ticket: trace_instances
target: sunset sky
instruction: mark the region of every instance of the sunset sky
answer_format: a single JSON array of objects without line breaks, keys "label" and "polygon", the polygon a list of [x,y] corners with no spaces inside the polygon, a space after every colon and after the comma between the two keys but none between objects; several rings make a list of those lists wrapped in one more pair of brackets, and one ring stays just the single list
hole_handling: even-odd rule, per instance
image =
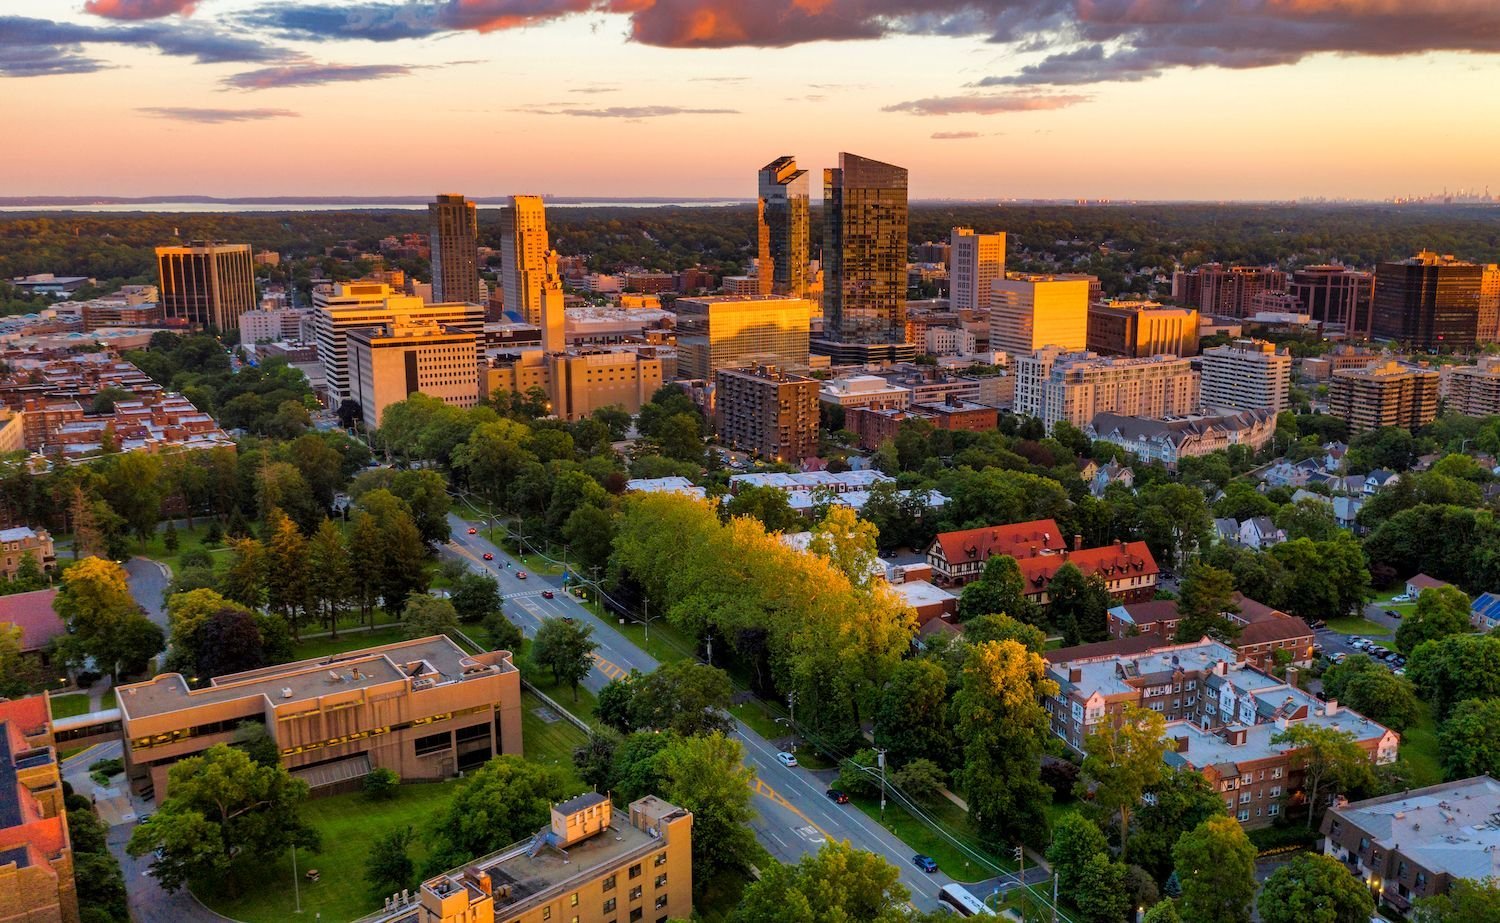
[{"label": "sunset sky", "polygon": [[914,198],[1088,197],[1169,199],[1378,198],[1500,183],[1500,4],[1490,0],[451,0],[445,2],[182,0],[0,0],[0,111],[11,134],[0,154],[0,195],[381,195],[550,193],[559,195],[754,196],[754,170],[782,153],[817,171],[846,150],[907,166]]}]

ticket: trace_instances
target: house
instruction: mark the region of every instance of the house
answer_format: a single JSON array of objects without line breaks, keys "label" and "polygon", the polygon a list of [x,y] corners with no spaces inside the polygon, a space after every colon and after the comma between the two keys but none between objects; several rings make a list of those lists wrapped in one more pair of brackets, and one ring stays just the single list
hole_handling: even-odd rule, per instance
[{"label": "house", "polygon": [[[1240,662],[1247,662],[1258,669],[1269,671],[1276,663],[1276,651],[1288,651],[1291,663],[1304,664],[1312,661],[1315,633],[1304,620],[1237,593],[1234,597],[1237,611],[1225,614],[1229,621],[1238,626],[1241,632],[1232,645]],[[1124,603],[1107,610],[1107,629],[1111,638],[1121,639],[1139,636],[1158,638],[1157,643],[1170,643],[1175,639],[1180,623],[1177,600],[1152,600]]]},{"label": "house", "polygon": [[1334,441],[1323,445],[1324,453],[1322,467],[1326,470],[1331,472],[1339,470],[1343,463],[1349,447],[1347,443]]},{"label": "house", "polygon": [[1328,483],[1334,495],[1342,495],[1352,497],[1359,497],[1364,495],[1365,477],[1358,475],[1348,475],[1336,477]]},{"label": "house", "polygon": [[1449,582],[1443,581],[1420,573],[1407,579],[1405,583],[1405,591],[1407,596],[1413,600],[1417,599],[1423,590],[1450,586]]},{"label": "house", "polygon": [[1387,469],[1376,469],[1365,476],[1363,491],[1366,495],[1372,495],[1379,490],[1392,485],[1400,479],[1400,475]]},{"label": "house", "polygon": [[1419,456],[1411,467],[1414,472],[1421,472],[1429,470],[1443,456],[1438,453],[1430,453]]},{"label": "house", "polygon": [[1074,460],[1077,466],[1080,479],[1086,483],[1091,482],[1100,469],[1099,463],[1091,459],[1078,458]]},{"label": "house", "polygon": [[1066,564],[1074,564],[1086,577],[1098,576],[1114,598],[1130,602],[1149,600],[1155,595],[1159,569],[1146,543],[1118,541],[1102,547],[1046,554],[1038,552],[1034,557],[1018,558],[1017,562],[1022,576],[1026,598],[1040,605],[1046,605],[1049,601],[1047,590],[1057,571]]},{"label": "house", "polygon": [[1470,621],[1474,628],[1482,632],[1489,632],[1500,626],[1500,597],[1493,593],[1485,592],[1474,599],[1470,607]]},{"label": "house", "polygon": [[1295,488],[1305,486],[1314,475],[1323,473],[1318,459],[1307,459],[1294,463],[1282,458],[1269,467],[1261,477],[1264,484],[1271,488],[1285,486]]},{"label": "house", "polygon": [[1238,542],[1239,534],[1239,522],[1232,518],[1215,518],[1213,522],[1215,535],[1219,541],[1233,544]]},{"label": "house", "polygon": [[1278,528],[1269,517],[1262,516],[1248,519],[1240,523],[1237,535],[1239,544],[1258,550],[1262,550],[1285,541],[1287,536],[1284,530]]},{"label": "house", "polygon": [[931,567],[937,583],[942,586],[961,586],[979,578],[989,558],[996,555],[1008,555],[1018,559],[1038,553],[1055,553],[1065,549],[1066,543],[1055,520],[1046,519],[1020,523],[938,533],[927,552],[927,562]]},{"label": "house", "polygon": [[23,526],[0,530],[0,573],[8,580],[14,579],[21,564],[28,557],[33,558],[39,570],[47,574],[55,568],[56,560],[53,540],[46,529],[38,530]]},{"label": "house", "polygon": [[1339,496],[1333,499],[1333,511],[1336,524],[1342,528],[1354,530],[1358,529],[1357,517],[1366,502],[1363,498]]},{"label": "house", "polygon": [[53,601],[59,592],[56,588],[51,588],[0,597],[0,626],[8,622],[21,628],[21,654],[37,656],[44,665],[48,663],[48,649],[51,642],[66,633],[66,625],[53,609]]},{"label": "house", "polygon": [[1112,462],[1106,465],[1097,468],[1092,478],[1088,480],[1091,495],[1097,498],[1102,498],[1109,487],[1114,484],[1121,484],[1127,489],[1133,490],[1134,478],[1134,471],[1129,467]]},{"label": "house", "polygon": [[1290,501],[1295,505],[1304,501],[1309,501],[1331,505],[1331,498],[1322,494],[1302,488],[1298,488],[1293,494]]}]

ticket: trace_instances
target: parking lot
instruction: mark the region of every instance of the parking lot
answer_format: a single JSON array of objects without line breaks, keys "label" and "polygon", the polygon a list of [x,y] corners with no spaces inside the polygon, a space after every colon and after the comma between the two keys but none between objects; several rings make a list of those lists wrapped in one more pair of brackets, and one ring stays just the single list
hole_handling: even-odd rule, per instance
[{"label": "parking lot", "polygon": [[1316,641],[1322,647],[1324,655],[1337,660],[1355,654],[1365,654],[1393,670],[1401,669],[1404,665],[1404,658],[1393,661],[1387,661],[1378,656],[1382,650],[1394,652],[1394,642],[1389,639],[1365,639],[1355,635],[1347,635],[1324,628],[1316,631]]}]

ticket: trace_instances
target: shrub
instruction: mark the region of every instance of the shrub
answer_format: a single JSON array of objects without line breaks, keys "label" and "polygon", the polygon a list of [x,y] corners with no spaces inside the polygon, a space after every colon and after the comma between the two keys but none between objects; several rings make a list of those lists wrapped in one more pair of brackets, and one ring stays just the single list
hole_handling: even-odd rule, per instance
[{"label": "shrub", "polygon": [[400,777],[394,770],[384,767],[373,769],[365,778],[362,786],[365,794],[374,799],[386,800],[394,797],[400,784]]},{"label": "shrub", "polygon": [[196,567],[212,568],[213,562],[211,553],[202,546],[185,550],[179,556],[179,562],[182,568]]}]

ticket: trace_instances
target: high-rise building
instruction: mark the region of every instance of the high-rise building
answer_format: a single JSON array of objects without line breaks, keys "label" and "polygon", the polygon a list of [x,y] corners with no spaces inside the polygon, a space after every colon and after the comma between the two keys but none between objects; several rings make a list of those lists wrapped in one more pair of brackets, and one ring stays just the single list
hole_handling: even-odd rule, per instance
[{"label": "high-rise building", "polygon": [[1131,359],[1099,356],[1090,352],[1073,352],[1051,346],[1012,360],[1016,377],[1015,412],[1039,418],[1049,432],[1057,422],[1064,419],[1081,430],[1090,424],[1098,414],[1111,413],[1122,416],[1158,418],[1192,413],[1199,407],[1199,381],[1189,359],[1165,355]]},{"label": "high-rise building", "polygon": [[1404,346],[1422,349],[1470,349],[1477,343],[1479,330],[1480,294],[1484,271],[1480,265],[1459,261],[1451,256],[1423,251],[1410,259],[1379,264],[1376,273],[1372,329],[1373,336],[1396,341]]},{"label": "high-rise building", "polygon": [[349,383],[350,378],[346,339],[349,329],[378,326],[401,320],[432,321],[446,327],[456,327],[474,335],[476,343],[474,358],[476,365],[482,358],[480,345],[483,339],[485,307],[476,303],[426,303],[419,297],[399,294],[383,283],[365,282],[337,283],[328,291],[315,291],[313,295],[314,321],[318,347],[318,357],[323,369],[326,390],[332,404],[355,398]]},{"label": "high-rise building", "polygon": [[1441,374],[1436,370],[1390,361],[1364,368],[1334,371],[1331,377],[1328,403],[1330,414],[1346,421],[1352,434],[1388,426],[1417,429],[1436,418]]},{"label": "high-rise building", "polygon": [[970,228],[956,227],[951,232],[949,260],[950,278],[950,303],[952,310],[974,310],[989,307],[991,286],[995,280],[1005,278],[1006,238],[1005,233],[977,234]]},{"label": "high-rise building", "polygon": [[501,225],[502,287],[505,309],[528,323],[541,325],[541,293],[544,288],[561,288],[555,252],[550,251],[543,199],[539,196],[517,195],[511,197],[511,206],[502,212]]},{"label": "high-rise building", "polygon": [[367,427],[372,429],[380,426],[384,408],[417,393],[437,398],[452,406],[467,408],[476,406],[479,395],[478,372],[474,333],[457,328],[444,327],[431,320],[402,320],[377,326],[348,330],[346,341],[352,398],[359,403]]},{"label": "high-rise building", "polygon": [[164,246],[155,248],[159,272],[159,294],[165,319],[185,322],[194,327],[225,331],[238,329],[240,315],[258,307],[255,284],[252,252],[249,244],[230,244],[208,241],[194,241],[184,246]]},{"label": "high-rise building", "polygon": [[439,194],[429,207],[432,284],[432,300],[438,302],[460,302],[482,304],[478,266],[477,227],[477,208],[460,194]]},{"label": "high-rise building", "polygon": [[1105,301],[1089,304],[1087,319],[1087,349],[1101,354],[1134,357],[1161,355],[1193,356],[1199,352],[1199,314],[1195,309],[1170,307],[1153,302]]},{"label": "high-rise building", "polygon": [[1443,365],[1440,369],[1440,395],[1448,412],[1475,417],[1484,417],[1500,414],[1500,357],[1483,357],[1475,366],[1459,366]]},{"label": "high-rise building", "polygon": [[1323,324],[1326,332],[1333,333],[1341,332],[1349,338],[1368,338],[1371,333],[1371,313],[1374,291],[1374,274],[1350,269],[1340,265],[1307,266],[1293,271],[1288,291],[1297,298],[1303,311],[1313,319]]},{"label": "high-rise building", "polygon": [[762,168],[758,174],[757,230],[759,266],[759,293],[803,298],[807,297],[809,250],[809,180],[807,171],[798,169],[794,157],[783,156]]},{"label": "high-rise building", "polygon": [[1287,273],[1273,267],[1229,266],[1212,262],[1190,270],[1179,270],[1173,273],[1172,296],[1174,301],[1197,308],[1201,313],[1221,317],[1244,317],[1251,313],[1249,307],[1254,296],[1262,292],[1286,290]]},{"label": "high-rise building", "polygon": [[908,230],[907,171],[903,168],[847,153],[839,154],[839,167],[824,170],[824,241],[821,264],[824,275],[824,338],[835,343],[877,346],[904,343]]},{"label": "high-rise building", "polygon": [[1204,350],[1201,358],[1202,380],[1202,399],[1205,406],[1246,410],[1263,409],[1275,414],[1288,407],[1292,360],[1288,352],[1278,350],[1274,344],[1260,340],[1240,339],[1225,345]]},{"label": "high-rise building", "polygon": [[993,280],[990,297],[990,349],[1002,351],[1012,358],[1029,355],[1042,347],[1055,346],[1067,351],[1083,350],[1087,343],[1089,281],[1083,277],[1072,278],[1041,275],[1017,276]]},{"label": "high-rise building", "polygon": [[817,453],[819,414],[818,394],[820,383],[816,379],[790,374],[770,365],[751,368],[718,370],[715,379],[715,411],[719,438],[726,444],[765,459],[794,464]]},{"label": "high-rise building", "polygon": [[812,304],[804,298],[764,295],[679,298],[672,306],[677,315],[678,374],[683,378],[711,380],[719,369],[765,364],[794,369],[806,369],[809,364],[809,332]]},{"label": "high-rise building", "polygon": [[1500,342],[1500,264],[1487,264],[1482,267],[1477,339],[1481,343]]}]

